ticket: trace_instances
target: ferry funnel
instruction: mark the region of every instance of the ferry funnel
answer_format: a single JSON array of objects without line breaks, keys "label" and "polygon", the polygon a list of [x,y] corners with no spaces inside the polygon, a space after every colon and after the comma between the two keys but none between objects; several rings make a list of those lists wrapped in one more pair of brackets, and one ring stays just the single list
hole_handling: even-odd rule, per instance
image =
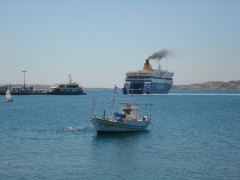
[{"label": "ferry funnel", "polygon": [[148,59],[147,59],[144,65],[143,70],[144,71],[148,71],[146,72],[151,71],[153,70],[150,64]]}]

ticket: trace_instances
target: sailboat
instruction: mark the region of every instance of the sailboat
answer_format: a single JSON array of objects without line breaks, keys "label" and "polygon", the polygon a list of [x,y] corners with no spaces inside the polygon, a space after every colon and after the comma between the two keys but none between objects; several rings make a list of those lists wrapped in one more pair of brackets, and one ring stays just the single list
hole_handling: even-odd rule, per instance
[{"label": "sailboat", "polygon": [[7,90],[6,93],[6,98],[5,102],[12,102],[13,101],[12,98],[11,94],[9,90]]}]

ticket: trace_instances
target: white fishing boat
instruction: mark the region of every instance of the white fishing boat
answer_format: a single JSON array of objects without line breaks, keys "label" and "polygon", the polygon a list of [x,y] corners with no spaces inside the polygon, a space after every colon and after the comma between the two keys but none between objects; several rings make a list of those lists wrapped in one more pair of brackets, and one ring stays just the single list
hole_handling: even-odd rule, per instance
[{"label": "white fishing boat", "polygon": [[6,93],[6,97],[5,102],[12,102],[13,101],[12,98],[11,94],[9,90],[7,90]]},{"label": "white fishing boat", "polygon": [[[93,101],[93,109],[92,114],[91,121],[95,128],[98,134],[104,133],[119,132],[141,131],[146,130],[147,128],[151,123],[151,105],[153,105],[149,103],[147,104],[135,104],[134,106],[132,98],[130,98],[129,102],[124,102],[120,101],[119,105],[121,106],[117,107],[117,105],[115,102],[115,95],[112,101],[112,108],[110,109],[103,109],[103,114],[102,116],[98,116],[96,112],[97,106],[96,108],[97,102]],[[140,113],[140,106],[144,107],[145,112]],[[119,108],[119,109],[120,110],[116,111],[115,110]],[[110,115],[108,115],[109,110],[110,111]],[[100,106],[103,107],[103,105]],[[111,107],[111,102],[110,105]]]}]

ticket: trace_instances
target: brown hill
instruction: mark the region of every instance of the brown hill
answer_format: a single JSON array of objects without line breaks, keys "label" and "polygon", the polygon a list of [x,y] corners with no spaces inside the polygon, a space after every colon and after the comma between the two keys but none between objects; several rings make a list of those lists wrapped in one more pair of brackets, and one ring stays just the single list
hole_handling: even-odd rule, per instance
[{"label": "brown hill", "polygon": [[231,81],[227,82],[217,81],[213,81],[202,83],[186,85],[173,85],[172,90],[240,90],[240,80],[236,81]]}]

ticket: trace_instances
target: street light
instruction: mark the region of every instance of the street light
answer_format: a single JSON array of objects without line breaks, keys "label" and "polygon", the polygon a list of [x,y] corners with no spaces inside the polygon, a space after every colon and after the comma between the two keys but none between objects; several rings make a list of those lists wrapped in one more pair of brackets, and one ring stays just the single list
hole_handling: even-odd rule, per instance
[{"label": "street light", "polygon": [[28,71],[24,70],[22,71],[24,74],[24,85],[23,89],[25,90],[25,73]]}]

